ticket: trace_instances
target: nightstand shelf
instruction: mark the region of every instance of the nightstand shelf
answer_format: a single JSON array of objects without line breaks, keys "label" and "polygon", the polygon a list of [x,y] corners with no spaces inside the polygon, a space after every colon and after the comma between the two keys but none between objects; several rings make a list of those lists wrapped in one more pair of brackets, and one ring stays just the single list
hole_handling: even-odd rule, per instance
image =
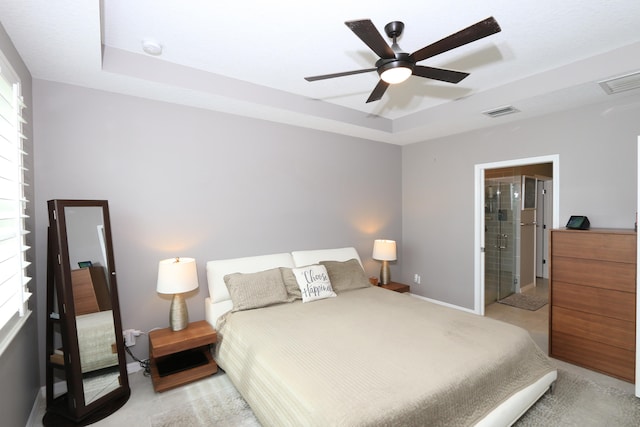
[{"label": "nightstand shelf", "polygon": [[390,282],[386,285],[380,285],[380,287],[385,289],[390,290],[401,293],[406,293],[410,292],[410,286],[396,282]]},{"label": "nightstand shelf", "polygon": [[151,375],[155,391],[162,392],[213,374],[217,371],[217,366],[211,355],[210,345],[215,343],[217,339],[216,332],[207,321],[192,322],[183,330],[175,332],[168,328],[151,331],[149,337]]}]

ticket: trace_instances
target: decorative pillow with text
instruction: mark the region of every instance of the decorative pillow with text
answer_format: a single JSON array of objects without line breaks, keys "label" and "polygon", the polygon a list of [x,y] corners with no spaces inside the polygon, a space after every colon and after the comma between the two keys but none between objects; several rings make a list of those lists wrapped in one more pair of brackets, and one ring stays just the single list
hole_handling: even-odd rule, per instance
[{"label": "decorative pillow with text", "polygon": [[326,267],[322,265],[312,265],[298,268],[293,268],[292,271],[296,278],[301,294],[303,303],[337,296],[335,292],[333,291]]}]

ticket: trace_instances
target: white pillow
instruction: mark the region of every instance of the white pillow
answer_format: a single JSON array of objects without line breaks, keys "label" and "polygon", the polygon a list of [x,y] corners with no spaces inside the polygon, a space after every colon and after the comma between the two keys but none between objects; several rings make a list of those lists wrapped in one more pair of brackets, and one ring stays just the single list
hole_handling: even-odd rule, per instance
[{"label": "white pillow", "polygon": [[335,292],[333,291],[325,265],[310,265],[305,267],[295,268],[292,269],[301,292],[303,304],[304,303],[337,296]]}]

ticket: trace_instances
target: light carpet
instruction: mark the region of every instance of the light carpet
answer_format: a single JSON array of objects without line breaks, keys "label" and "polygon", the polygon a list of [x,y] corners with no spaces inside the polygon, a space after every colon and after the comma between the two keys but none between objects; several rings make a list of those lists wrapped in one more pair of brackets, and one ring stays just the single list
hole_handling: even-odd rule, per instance
[{"label": "light carpet", "polygon": [[213,376],[174,390],[185,396],[185,400],[180,401],[170,400],[166,402],[163,409],[150,416],[150,427],[195,427],[199,426],[234,427],[260,427],[260,424],[247,403],[233,386],[226,375],[221,370]]},{"label": "light carpet", "polygon": [[515,307],[532,311],[536,311],[548,303],[548,299],[546,296],[532,295],[520,293],[514,293],[507,297],[498,301],[499,303]]},{"label": "light carpet", "polygon": [[556,387],[553,393],[547,393],[514,425],[519,427],[538,426],[589,427],[603,427],[607,426],[626,427],[637,427],[640,423],[640,399],[619,389],[602,385],[565,370],[559,369]]},{"label": "light carpet", "polygon": [[[620,427],[638,427],[640,419],[640,399],[613,387],[607,387],[560,368],[554,394],[547,393],[514,425],[518,427],[540,426],[587,427],[615,426]],[[221,376],[227,381],[226,375],[220,371],[213,378],[197,382],[197,387],[186,386],[185,395],[190,398],[151,416],[150,423],[152,427],[210,426],[249,427],[259,427],[260,425],[250,408],[234,387],[219,387]]]}]

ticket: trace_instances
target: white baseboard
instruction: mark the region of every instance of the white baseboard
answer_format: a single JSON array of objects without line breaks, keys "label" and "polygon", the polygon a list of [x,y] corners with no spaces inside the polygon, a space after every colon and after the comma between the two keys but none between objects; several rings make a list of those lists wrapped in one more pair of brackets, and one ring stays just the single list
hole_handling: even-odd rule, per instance
[{"label": "white baseboard", "polygon": [[[53,388],[53,392],[54,396],[58,396],[61,394],[65,393],[67,390],[67,386],[65,381],[58,381],[54,383]],[[40,389],[40,396],[46,399],[46,388],[47,387],[43,386]]]},{"label": "white baseboard", "polygon": [[36,419],[45,411],[40,409],[40,405],[46,406],[45,388],[43,386],[39,392],[36,396],[28,419],[26,425],[28,427],[42,425],[41,419]]},{"label": "white baseboard", "polygon": [[471,313],[473,314],[477,314],[474,310],[459,306],[444,302],[437,300],[432,299],[422,296],[410,293],[411,296],[417,298],[421,299],[440,305]]},{"label": "white baseboard", "polygon": [[131,374],[141,370],[142,368],[138,362],[131,362],[127,364],[127,374]]},{"label": "white baseboard", "polygon": [[535,283],[531,283],[529,284],[524,286],[520,288],[520,293],[523,293],[532,289],[535,289],[536,285]]}]

